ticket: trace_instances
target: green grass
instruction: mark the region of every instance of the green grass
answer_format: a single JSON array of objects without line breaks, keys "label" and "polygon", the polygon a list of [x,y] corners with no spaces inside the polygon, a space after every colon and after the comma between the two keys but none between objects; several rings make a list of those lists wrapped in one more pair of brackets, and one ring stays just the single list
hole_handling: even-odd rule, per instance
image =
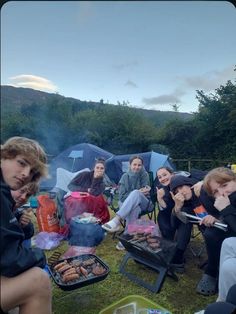
[{"label": "green grass", "polygon": [[[126,251],[116,251],[115,246],[118,239],[112,239],[112,235],[108,234],[102,243],[96,248],[96,255],[104,261],[110,267],[110,272],[106,279],[97,283],[71,291],[64,291],[59,288],[53,283],[53,314],[97,314],[103,309],[113,303],[129,295],[139,295],[149,299],[167,309],[174,314],[191,314],[198,310],[202,309],[208,304],[216,300],[216,296],[206,297],[197,294],[195,290],[197,283],[201,277],[203,271],[198,267],[206,258],[205,252],[200,258],[194,257],[189,248],[187,249],[186,256],[186,273],[178,275],[179,281],[177,282],[167,276],[159,293],[154,293],[136,284],[123,275],[119,271],[119,266]],[[143,266],[130,261],[128,267],[135,273],[140,275],[145,281],[152,282],[156,275],[152,270],[148,269]],[[200,247],[202,240],[201,236],[191,240],[192,245],[195,249]],[[54,250],[63,253],[67,250],[68,246],[66,242],[62,242],[62,244]],[[54,251],[45,251],[48,258]]]}]

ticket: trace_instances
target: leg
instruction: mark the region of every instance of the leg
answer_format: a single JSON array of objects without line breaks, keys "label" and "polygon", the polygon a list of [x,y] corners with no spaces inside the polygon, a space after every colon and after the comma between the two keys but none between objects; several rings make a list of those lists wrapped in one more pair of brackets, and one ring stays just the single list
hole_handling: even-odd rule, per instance
[{"label": "leg", "polygon": [[127,224],[132,221],[138,219],[139,215],[142,211],[145,211],[149,203],[149,201],[140,191],[136,190],[133,190],[125,200],[117,213],[117,215],[123,219],[126,219],[127,223]]},{"label": "leg", "polygon": [[180,272],[183,272],[184,270],[184,254],[187,247],[189,243],[191,237],[192,225],[193,224],[189,223],[186,224],[181,221],[176,217],[174,218],[176,219],[175,223],[177,230],[177,237],[176,239],[177,243],[176,252],[173,258],[172,262],[177,268],[176,270]]},{"label": "leg", "polygon": [[171,222],[171,212],[166,212],[166,210],[160,210],[158,214],[158,218],[157,219],[158,225],[160,229],[161,233],[163,237],[164,238],[169,240],[173,240],[174,238],[175,233],[175,229],[172,227]]},{"label": "leg", "polygon": [[27,314],[31,313],[38,314],[51,314],[51,283],[49,278],[47,274],[41,269],[37,267],[34,267],[15,277],[9,278],[5,277],[1,277],[1,306],[4,311],[9,311],[9,310],[19,306],[19,314]]},{"label": "leg", "polygon": [[219,281],[219,293],[218,300],[221,301],[225,301],[226,299],[227,294],[231,286],[233,286],[236,282],[236,237],[230,237],[232,238],[228,238],[223,241],[221,250],[220,259]]},{"label": "leg", "polygon": [[227,234],[223,231],[217,228],[213,227],[208,227],[210,228],[206,228],[203,234],[206,246],[207,253],[208,257],[208,263],[207,267],[205,271],[206,274],[216,278],[218,277],[218,275],[220,256],[221,246],[224,239],[227,238]]},{"label": "leg", "polygon": [[197,286],[197,292],[204,295],[214,295],[217,291],[217,285],[219,266],[221,246],[224,239],[229,237],[229,233],[223,231],[217,228],[213,227],[207,227],[203,234],[206,246],[207,253],[208,257],[208,261],[207,266],[205,272],[199,282]]},{"label": "leg", "polygon": [[137,219],[138,219],[139,215],[141,211],[145,211],[149,203],[149,201],[140,191],[136,190],[133,190],[122,204],[120,208],[117,212],[115,217],[110,221],[102,226],[102,228],[103,228],[109,232],[115,232],[119,230],[120,228],[120,219],[125,219],[127,223],[128,224]]}]

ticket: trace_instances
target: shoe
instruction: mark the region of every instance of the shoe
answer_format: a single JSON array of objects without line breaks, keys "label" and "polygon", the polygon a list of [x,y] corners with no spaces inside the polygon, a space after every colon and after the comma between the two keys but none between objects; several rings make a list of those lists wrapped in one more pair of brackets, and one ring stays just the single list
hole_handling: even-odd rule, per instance
[{"label": "shoe", "polygon": [[102,226],[103,229],[111,233],[112,233],[116,232],[120,230],[120,224],[116,225],[113,221],[113,225],[112,222],[109,222],[103,225]]},{"label": "shoe", "polygon": [[117,245],[116,244],[116,249],[120,251],[126,250],[125,249],[125,248],[121,242],[119,241]]},{"label": "shoe", "polygon": [[211,276],[207,274],[203,274],[202,278],[201,279],[198,283],[196,290],[198,293],[206,296],[210,296],[216,294],[217,292],[217,280],[216,278]]}]

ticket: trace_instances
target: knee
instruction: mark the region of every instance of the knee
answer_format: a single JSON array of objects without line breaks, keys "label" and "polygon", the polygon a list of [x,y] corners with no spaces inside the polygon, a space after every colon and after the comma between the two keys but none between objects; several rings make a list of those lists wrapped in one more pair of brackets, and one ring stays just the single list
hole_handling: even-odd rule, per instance
[{"label": "knee", "polygon": [[36,267],[35,266],[32,270],[33,276],[33,281],[35,284],[35,288],[38,293],[45,296],[51,297],[51,283],[50,279],[48,275],[45,271],[40,268]]},{"label": "knee", "polygon": [[236,278],[236,274],[235,261],[233,259],[229,259],[225,261],[221,266],[220,271],[222,275],[222,278],[232,278],[230,279],[235,280]]},{"label": "knee", "polygon": [[138,190],[133,190],[129,195],[130,197],[135,198],[139,197],[140,195],[140,191]]}]

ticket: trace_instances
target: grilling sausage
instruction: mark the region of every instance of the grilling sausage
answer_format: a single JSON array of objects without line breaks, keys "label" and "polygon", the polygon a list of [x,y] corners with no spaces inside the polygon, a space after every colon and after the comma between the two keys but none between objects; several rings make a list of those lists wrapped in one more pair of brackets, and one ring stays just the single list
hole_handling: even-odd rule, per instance
[{"label": "grilling sausage", "polygon": [[62,262],[61,262],[58,264],[54,266],[54,270],[57,271],[64,266],[68,264],[66,260]]},{"label": "grilling sausage", "polygon": [[72,266],[68,264],[65,265],[58,269],[58,272],[61,273],[62,273],[72,268]]},{"label": "grilling sausage", "polygon": [[69,269],[64,272],[63,275],[64,276],[71,274],[76,274],[77,273],[75,268],[73,267]]},{"label": "grilling sausage", "polygon": [[75,273],[77,274],[72,274],[64,276],[63,275],[62,281],[65,282],[71,281],[77,279],[79,279],[80,275],[79,277],[79,274]]},{"label": "grilling sausage", "polygon": [[88,272],[84,267],[80,266],[80,270],[82,274],[86,277],[88,276]]}]

